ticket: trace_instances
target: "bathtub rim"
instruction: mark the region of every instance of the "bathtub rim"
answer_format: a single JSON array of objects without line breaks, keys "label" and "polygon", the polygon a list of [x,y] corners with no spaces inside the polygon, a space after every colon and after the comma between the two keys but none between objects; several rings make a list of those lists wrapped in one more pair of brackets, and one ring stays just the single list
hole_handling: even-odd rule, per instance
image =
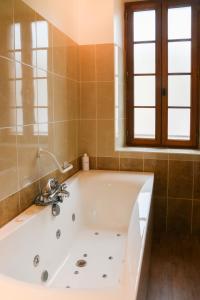
[{"label": "bathtub rim", "polygon": [[[91,289],[93,288],[87,289],[74,288],[67,290],[64,288],[59,288],[51,287],[44,285],[22,281],[16,279],[0,273],[0,287],[2,283],[9,283],[17,288],[25,286],[27,288],[33,291],[37,289],[44,292],[44,297],[48,291],[52,291],[56,292],[59,296],[66,295],[70,290],[70,294],[76,293],[79,291],[85,293],[88,291],[96,293],[110,292],[111,293],[118,294],[124,288],[121,285],[114,287],[99,289],[100,288]],[[152,200],[153,188],[154,177],[154,173],[150,172],[142,172],[122,171],[100,170],[91,170],[89,171],[79,171],[71,177],[64,181],[69,186],[78,179],[79,174],[91,172],[96,173],[125,174],[136,175],[149,177],[140,188],[137,196],[135,200],[136,201],[141,193],[147,192],[144,190],[147,189],[151,193],[151,197],[150,206],[148,214],[148,223],[145,229],[142,239],[143,240],[140,258],[140,262],[139,269],[141,273],[142,260],[144,253],[144,248],[145,246],[147,229],[149,224],[149,218]],[[38,215],[44,213],[48,208],[50,211],[50,207],[42,207],[33,205],[28,208],[10,221],[1,228],[0,229],[0,240],[5,238],[14,232],[18,230],[27,223]],[[25,219],[21,222],[16,222],[17,219],[22,217],[25,216]],[[138,290],[140,276],[137,276],[137,288]],[[3,233],[3,235],[1,231],[5,231],[4,230],[8,232]],[[25,214],[30,211],[32,214]],[[137,291],[135,288],[134,291],[136,290],[136,297],[137,295]],[[152,189],[149,188],[152,187]],[[118,292],[115,291],[118,290]]]}]

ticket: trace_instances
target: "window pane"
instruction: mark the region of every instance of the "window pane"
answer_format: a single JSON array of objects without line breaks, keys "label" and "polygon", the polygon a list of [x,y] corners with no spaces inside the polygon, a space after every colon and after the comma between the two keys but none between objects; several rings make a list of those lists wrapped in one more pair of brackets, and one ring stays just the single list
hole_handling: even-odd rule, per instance
[{"label": "window pane", "polygon": [[135,108],[134,111],[134,137],[136,138],[140,138],[151,139],[155,138],[155,109],[149,108],[141,109],[143,108]]},{"label": "window pane", "polygon": [[169,109],[168,112],[168,139],[179,140],[189,140],[190,138],[190,109]]},{"label": "window pane", "polygon": [[171,106],[190,106],[190,96],[191,92],[190,85],[191,87],[190,78],[191,80],[190,76],[181,75],[175,76],[176,75],[172,76],[169,76],[168,79],[168,105]]},{"label": "window pane", "polygon": [[155,40],[155,10],[148,10],[150,11],[146,11],[134,12],[134,41],[144,41]]},{"label": "window pane", "polygon": [[155,76],[135,76],[134,79],[134,105],[137,106],[155,106]]},{"label": "window pane", "polygon": [[171,39],[178,39],[191,38],[191,7],[184,7],[180,8],[172,8],[168,10],[168,38]]},{"label": "window pane", "polygon": [[175,73],[186,72],[190,73],[191,71],[191,42],[169,42],[168,49],[168,72],[171,73]]},{"label": "window pane", "polygon": [[134,73],[155,73],[155,43],[151,43],[147,44],[135,44],[134,47]]}]

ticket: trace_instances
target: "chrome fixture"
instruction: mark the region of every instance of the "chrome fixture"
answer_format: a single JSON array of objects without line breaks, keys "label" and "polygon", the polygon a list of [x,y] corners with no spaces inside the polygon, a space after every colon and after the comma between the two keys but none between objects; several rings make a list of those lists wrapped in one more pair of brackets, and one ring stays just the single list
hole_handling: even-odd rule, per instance
[{"label": "chrome fixture", "polygon": [[60,213],[60,206],[56,203],[55,202],[52,206],[52,215],[54,216],[58,216]]},{"label": "chrome fixture", "polygon": [[55,155],[49,151],[45,150],[46,149],[39,148],[38,150],[37,157],[40,158],[42,153],[44,156],[45,154],[52,158],[55,163],[57,166],[60,172],[63,174],[71,170],[72,168],[73,170],[73,165],[67,162],[64,162],[62,166],[60,164],[57,159]]},{"label": "chrome fixture", "polygon": [[45,282],[48,280],[48,275],[49,277],[48,272],[49,271],[45,270],[42,272],[41,279],[42,280],[40,281]]},{"label": "chrome fixture", "polygon": [[36,267],[39,265],[40,260],[40,256],[38,255],[36,255],[33,260],[33,264],[35,268]]},{"label": "chrome fixture", "polygon": [[43,206],[52,205],[52,213],[55,217],[56,216],[60,213],[60,208],[58,204],[60,201],[62,204],[63,200],[63,197],[64,195],[68,197],[70,196],[70,193],[65,189],[67,189],[67,185],[65,183],[61,184],[54,178],[52,178],[48,180],[46,184],[42,189],[40,194],[38,194],[34,200],[34,204],[38,205],[39,206]]}]

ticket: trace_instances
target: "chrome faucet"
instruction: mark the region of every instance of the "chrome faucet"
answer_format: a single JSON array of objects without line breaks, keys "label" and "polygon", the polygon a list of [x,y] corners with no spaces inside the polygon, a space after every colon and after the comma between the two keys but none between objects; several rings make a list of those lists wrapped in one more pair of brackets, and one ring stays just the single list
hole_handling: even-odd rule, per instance
[{"label": "chrome faucet", "polygon": [[[70,193],[65,189],[67,189],[67,185],[65,183],[61,184],[54,178],[52,178],[48,180],[46,184],[42,189],[40,193],[41,194],[38,194],[34,200],[34,204],[40,206],[44,206],[58,204],[59,202],[63,202],[63,197],[65,194],[68,198],[70,195]],[[53,212],[53,207],[52,209],[52,214]]]}]

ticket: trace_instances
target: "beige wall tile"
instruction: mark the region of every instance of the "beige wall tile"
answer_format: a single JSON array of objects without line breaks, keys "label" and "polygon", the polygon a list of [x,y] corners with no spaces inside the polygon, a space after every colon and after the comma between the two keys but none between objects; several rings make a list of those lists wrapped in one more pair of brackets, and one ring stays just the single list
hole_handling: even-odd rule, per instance
[{"label": "beige wall tile", "polygon": [[23,189],[19,192],[20,196],[20,212],[24,211],[26,209],[31,206],[34,202],[35,197],[39,194],[39,183],[38,181],[33,183],[27,187]]},{"label": "beige wall tile", "polygon": [[97,169],[104,170],[114,170],[118,171],[119,169],[119,158],[109,157],[97,157]]},{"label": "beige wall tile", "polygon": [[53,122],[54,113],[53,110],[54,109],[53,104],[53,100],[54,95],[53,90],[53,83],[54,78],[53,75],[47,72],[43,72],[43,77],[38,77],[36,81],[37,91],[37,122],[41,124],[44,123]]},{"label": "beige wall tile", "polygon": [[99,44],[101,45],[96,45],[96,74],[97,81],[113,81],[114,79],[114,48],[113,44]]},{"label": "beige wall tile", "polygon": [[17,158],[16,137],[16,129],[17,128],[14,127],[10,128],[0,129],[0,200],[7,197],[7,196],[12,194],[17,191],[19,187],[18,184],[17,162]]},{"label": "beige wall tile", "polygon": [[54,153],[61,165],[62,164],[68,160],[68,143],[67,139],[68,123],[67,121],[62,121],[64,122],[58,122],[53,124],[54,128]]},{"label": "beige wall tile", "polygon": [[97,135],[96,125],[96,121],[94,120],[80,120],[79,125],[79,154],[81,155],[84,153],[88,153],[89,156],[96,156],[97,147],[96,142]]},{"label": "beige wall tile", "polygon": [[14,49],[14,35],[13,16],[13,0],[8,0],[4,1],[0,1],[0,34],[1,38],[0,49],[0,55],[11,58],[13,57],[13,53],[9,51],[13,49]]},{"label": "beige wall tile", "polygon": [[123,171],[129,171],[142,172],[143,170],[143,159],[126,158],[120,158],[120,170]]},{"label": "beige wall tile", "polygon": [[81,81],[94,81],[96,80],[95,69],[95,46],[93,45],[84,45],[79,47],[80,63],[80,77]]},{"label": "beige wall tile", "polygon": [[15,79],[15,65],[13,62],[0,57],[0,71],[1,69],[0,76],[0,127],[6,127],[15,126],[16,122],[16,108],[15,89],[15,81],[11,79]]},{"label": "beige wall tile", "polygon": [[119,156],[119,153],[115,152],[114,147],[114,121],[112,120],[98,120],[97,125],[97,156],[102,157],[114,157]]},{"label": "beige wall tile", "polygon": [[54,89],[54,121],[62,121],[67,120],[67,85],[66,87],[67,80],[66,78],[57,76],[56,75],[53,77]]},{"label": "beige wall tile", "polygon": [[[38,179],[55,169],[54,163],[46,156],[42,156],[39,161],[37,154],[39,146],[55,153],[61,163],[65,161],[73,161],[74,169],[65,176],[61,176],[57,173],[54,174],[63,180],[77,172],[79,165],[77,160],[78,154],[78,137],[80,110],[80,92],[79,73],[79,49],[78,45],[30,8],[21,0],[0,2],[0,31],[3,42],[0,46],[0,54],[15,58],[16,62],[0,57],[0,67],[1,71],[0,78],[0,152],[2,160],[0,173],[0,200],[20,189],[20,201],[16,207],[14,204],[9,218],[2,218],[5,222],[32,204],[32,198],[38,191]],[[19,24],[20,34],[16,38],[16,49],[14,57],[14,33],[12,24],[13,20]],[[89,52],[83,52],[82,59],[83,64],[90,60]],[[95,68],[92,73],[86,71],[86,75],[91,73],[95,80]],[[93,55],[93,62],[91,66],[95,67],[95,60]],[[8,50],[13,50],[13,54],[8,54]],[[14,10],[12,5],[15,1]]]},{"label": "beige wall tile", "polygon": [[81,85],[80,98],[81,96],[80,103],[80,118],[83,119],[96,119],[97,108],[96,89],[96,83],[94,82],[82,82]]},{"label": "beige wall tile", "polygon": [[78,82],[70,79],[67,79],[67,104],[66,119],[69,120],[74,120],[78,118],[79,106],[79,98],[78,100],[79,94],[79,86]]},{"label": "beige wall tile", "polygon": [[20,193],[15,193],[14,195],[10,196],[9,197],[5,199],[0,201],[0,227],[1,227],[8,222],[18,215],[20,212],[19,194]]},{"label": "beige wall tile", "polygon": [[100,119],[114,119],[114,83],[112,82],[98,82],[97,85],[97,118]]},{"label": "beige wall tile", "polygon": [[[41,16],[36,13],[36,18],[37,22],[35,26],[36,36],[36,56],[37,60],[36,62],[39,69],[52,72],[53,70],[53,25],[52,25],[46,20]],[[33,54],[35,55],[34,51]]]},{"label": "beige wall tile", "polygon": [[39,175],[37,152],[38,150],[38,126],[36,125],[30,125],[26,126],[19,126],[17,129],[17,142],[18,160],[19,174],[19,178],[20,188],[23,188],[30,184],[38,179]]},{"label": "beige wall tile", "polygon": [[78,146],[77,142],[78,130],[78,121],[74,120],[67,122],[66,138],[67,148],[67,161],[72,161],[76,159],[78,155]]},{"label": "beige wall tile", "polygon": [[16,94],[17,116],[17,125],[21,125],[19,126],[34,124],[38,122],[37,109],[37,82],[34,78],[34,69],[31,67],[24,65],[20,63],[16,62],[16,79],[15,83],[16,87]]},{"label": "beige wall tile", "polygon": [[67,39],[64,33],[63,33],[56,28],[54,27],[52,28],[53,38],[53,72],[59,75],[66,76],[67,72],[67,51],[66,53],[67,45]]},{"label": "beige wall tile", "polygon": [[[46,124],[39,124],[38,127],[38,134],[39,138],[38,142],[39,144],[39,148],[41,148],[47,150],[51,152],[54,152],[54,130],[53,125],[52,123]],[[47,173],[51,172],[56,169],[56,166],[52,159],[49,156],[45,155],[41,155],[39,159],[39,177],[45,176]]]},{"label": "beige wall tile", "polygon": [[139,159],[143,159],[143,154],[145,153],[139,152],[133,152],[123,151],[125,152],[120,152],[119,154],[121,159],[122,158],[132,158]]},{"label": "beige wall tile", "polygon": [[36,65],[36,61],[32,52],[32,48],[36,48],[36,44],[35,46],[34,43],[36,40],[36,15],[34,10],[33,10],[22,1],[20,0],[15,0],[14,3],[14,22],[15,24],[19,24],[19,32],[17,29],[18,34],[15,34],[15,49],[18,50],[15,54],[18,61],[23,62],[29,65]]},{"label": "beige wall tile", "polygon": [[154,195],[159,196],[165,197],[167,196],[167,192],[168,174],[168,161],[166,160],[145,159],[144,159],[144,171],[147,172],[154,172]]},{"label": "beige wall tile", "polygon": [[79,80],[79,46],[73,41],[69,38],[67,38],[66,58],[66,75],[70,78],[75,80]]}]

